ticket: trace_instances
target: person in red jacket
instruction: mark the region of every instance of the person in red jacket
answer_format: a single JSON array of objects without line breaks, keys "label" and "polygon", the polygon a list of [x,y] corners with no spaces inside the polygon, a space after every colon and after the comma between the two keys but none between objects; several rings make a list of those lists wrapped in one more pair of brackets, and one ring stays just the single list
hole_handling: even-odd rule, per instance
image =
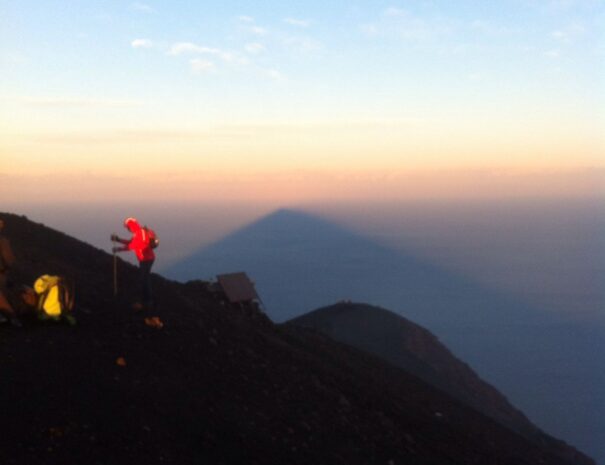
[{"label": "person in red jacket", "polygon": [[132,306],[136,309],[148,308],[152,307],[152,292],[150,275],[152,266],[155,259],[155,254],[150,242],[149,233],[145,228],[141,227],[138,221],[132,216],[124,220],[124,226],[129,230],[132,235],[131,239],[123,239],[114,234],[111,236],[111,240],[124,244],[124,246],[113,247],[113,252],[133,251],[135,254],[139,263],[141,289],[142,291],[142,303],[138,302]]}]

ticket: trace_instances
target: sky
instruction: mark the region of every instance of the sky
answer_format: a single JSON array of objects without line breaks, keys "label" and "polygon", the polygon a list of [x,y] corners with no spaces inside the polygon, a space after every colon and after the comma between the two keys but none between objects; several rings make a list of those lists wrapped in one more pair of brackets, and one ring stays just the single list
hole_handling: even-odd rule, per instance
[{"label": "sky", "polygon": [[121,201],[138,197],[169,202],[244,202],[276,204],[329,200],[389,200],[435,197],[579,196],[602,195],[605,187],[605,37],[605,4],[595,0],[414,1],[276,1],[172,2],[0,0],[0,195],[7,205],[38,201],[41,195],[66,203]]},{"label": "sky", "polygon": [[545,309],[603,325],[605,157],[605,1],[599,0],[372,0],[275,0],[203,2],[198,0],[0,0],[0,210],[23,214],[108,251],[112,232],[124,234],[121,218],[135,216],[155,229],[162,243],[154,269],[159,271],[279,207],[295,207],[318,214],[401,253],[405,252],[481,284],[513,294]]}]

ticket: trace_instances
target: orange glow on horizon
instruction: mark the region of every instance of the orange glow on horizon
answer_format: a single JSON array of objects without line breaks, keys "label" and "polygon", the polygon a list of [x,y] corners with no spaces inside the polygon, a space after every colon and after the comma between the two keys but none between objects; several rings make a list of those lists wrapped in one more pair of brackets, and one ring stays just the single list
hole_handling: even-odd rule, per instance
[{"label": "orange glow on horizon", "polygon": [[605,196],[605,169],[591,168],[571,170],[565,169],[544,171],[514,168],[504,169],[485,168],[480,169],[404,170],[353,170],[339,171],[317,170],[290,170],[270,173],[262,172],[194,172],[187,174],[173,174],[138,176],[127,174],[120,176],[86,174],[82,175],[66,174],[38,176],[28,175],[4,175],[0,190],[0,195],[8,204],[18,202],[36,202],[43,198],[63,203],[73,203],[134,200],[143,198],[162,202],[256,202],[280,205],[313,201],[361,201],[365,202],[434,199],[481,199],[567,196],[576,197]]}]

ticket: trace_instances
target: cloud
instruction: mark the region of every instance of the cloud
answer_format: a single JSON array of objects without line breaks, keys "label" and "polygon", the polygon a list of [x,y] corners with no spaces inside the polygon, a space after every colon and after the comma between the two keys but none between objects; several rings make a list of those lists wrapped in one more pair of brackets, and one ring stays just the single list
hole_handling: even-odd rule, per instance
[{"label": "cloud", "polygon": [[210,61],[198,58],[189,60],[191,68],[195,73],[202,74],[212,72],[216,70],[216,67],[214,63]]},{"label": "cloud", "polygon": [[246,26],[242,26],[242,30],[248,33],[259,37],[263,37],[269,35],[269,31],[265,28],[258,25],[253,17],[245,15],[240,15],[238,18],[239,22],[243,23]]},{"label": "cloud", "polygon": [[286,23],[291,25],[305,28],[309,26],[309,21],[288,17],[290,18],[285,18],[283,21]]},{"label": "cloud", "polygon": [[10,99],[26,105],[41,107],[63,107],[61,108],[72,107],[121,108],[142,106],[143,102],[131,100],[110,99],[98,98],[82,98],[60,97],[29,97],[18,97]]},{"label": "cloud", "polygon": [[171,55],[194,54],[205,54],[215,56],[221,59],[222,61],[230,63],[240,63],[244,60],[235,53],[226,51],[216,48],[204,46],[188,42],[182,42],[173,44],[168,53]]},{"label": "cloud", "polygon": [[553,49],[548,51],[543,54],[548,58],[554,59],[558,59],[560,56],[560,51],[557,49]]},{"label": "cloud", "polygon": [[248,53],[253,54],[258,54],[262,53],[266,51],[266,47],[262,44],[256,42],[254,43],[250,43],[246,44],[244,48]]},{"label": "cloud", "polygon": [[10,65],[15,65],[27,63],[29,60],[28,56],[21,52],[4,50],[0,56],[0,63],[6,63]]},{"label": "cloud", "polygon": [[240,55],[239,53],[225,52],[220,54],[220,57],[224,62],[235,65],[245,65],[249,64],[249,59]]},{"label": "cloud", "polygon": [[201,143],[209,141],[224,140],[235,138],[253,138],[256,133],[253,126],[248,127],[244,125],[220,125],[209,128],[191,129],[167,129],[157,128],[149,129],[145,128],[133,129],[101,130],[66,132],[61,132],[25,134],[20,137],[32,143],[45,144],[67,144],[71,145],[80,144],[84,145],[97,144],[120,144],[139,145],[167,143],[173,143],[177,141],[192,143]]},{"label": "cloud", "polygon": [[586,28],[580,22],[575,22],[570,24],[563,28],[556,30],[551,33],[551,37],[558,41],[562,43],[568,44],[573,42],[580,37],[586,32]]},{"label": "cloud", "polygon": [[254,35],[259,36],[265,36],[269,33],[268,32],[265,28],[258,26],[252,26],[248,28],[248,31]]},{"label": "cloud", "polygon": [[141,48],[151,48],[153,45],[152,41],[148,39],[134,39],[131,43],[131,47],[136,49]]},{"label": "cloud", "polygon": [[270,79],[277,81],[281,81],[285,80],[285,76],[279,71],[275,69],[265,69],[267,70],[263,70],[263,72],[264,76]]},{"label": "cloud", "polygon": [[320,51],[322,48],[322,44],[317,40],[313,39],[309,37],[285,37],[283,40],[283,45],[290,50],[294,50],[298,52],[306,53],[310,53]]},{"label": "cloud", "polygon": [[[269,45],[272,50],[282,48],[287,52],[306,53],[312,53],[320,50],[324,47],[321,42],[311,37],[305,36],[295,36],[288,32],[278,29],[274,30],[270,30],[257,24],[254,18],[247,16],[238,16],[239,21],[244,24],[240,25],[240,32],[255,37],[248,37],[248,41],[244,46],[244,50],[251,55],[257,55],[266,51]],[[287,24],[301,28],[306,28],[311,24],[310,21],[291,17],[285,17],[282,21]]]},{"label": "cloud", "polygon": [[362,32],[371,37],[392,37],[411,42],[427,42],[448,35],[453,31],[454,27],[452,22],[441,18],[432,18],[424,19],[414,15],[403,9],[392,7],[383,11],[380,17],[377,21],[361,26]]},{"label": "cloud", "polygon": [[146,13],[155,13],[156,11],[154,8],[146,4],[138,2],[136,2],[131,5],[131,9],[138,11]]},{"label": "cloud", "polygon": [[[307,54],[317,52],[323,48],[322,43],[314,38],[302,35],[298,36],[279,30],[271,31],[257,24],[252,16],[241,15],[236,18],[236,26],[243,40],[239,45],[239,49],[224,49],[190,41],[186,41],[167,43],[155,43],[148,39],[139,38],[131,42],[132,48],[154,48],[157,52],[183,60],[193,72],[200,74],[214,72],[219,72],[228,67],[232,70],[278,81],[286,80],[285,76],[267,52],[271,50],[280,50],[286,53],[303,53]],[[310,22],[294,18],[287,18],[283,20],[298,27],[306,27]]]},{"label": "cloud", "polygon": [[215,50],[207,47],[200,46],[190,42],[180,42],[172,45],[168,53],[171,55],[179,55],[189,53],[204,53],[211,50]]},{"label": "cloud", "polygon": [[[237,52],[226,51],[216,48],[204,46],[189,42],[180,42],[173,45],[168,53],[175,56],[186,55],[203,55],[216,58],[225,65],[235,66],[241,70],[247,69],[259,76],[280,82],[286,78],[282,73],[275,69],[269,69],[257,66],[254,62]],[[220,68],[218,64],[206,58],[190,58],[189,63],[191,68],[195,73],[202,74],[218,71]],[[252,42],[244,45],[244,50],[251,55],[257,55],[267,50],[263,44],[256,42]]]}]

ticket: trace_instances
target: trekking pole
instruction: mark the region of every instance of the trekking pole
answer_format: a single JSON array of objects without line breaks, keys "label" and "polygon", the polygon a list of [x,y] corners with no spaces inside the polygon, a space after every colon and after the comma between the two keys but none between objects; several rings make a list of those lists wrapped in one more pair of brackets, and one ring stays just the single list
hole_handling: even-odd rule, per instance
[{"label": "trekking pole", "polygon": [[117,256],[115,250],[111,250],[113,251],[113,293],[114,297],[116,297],[118,292],[117,275]]}]

